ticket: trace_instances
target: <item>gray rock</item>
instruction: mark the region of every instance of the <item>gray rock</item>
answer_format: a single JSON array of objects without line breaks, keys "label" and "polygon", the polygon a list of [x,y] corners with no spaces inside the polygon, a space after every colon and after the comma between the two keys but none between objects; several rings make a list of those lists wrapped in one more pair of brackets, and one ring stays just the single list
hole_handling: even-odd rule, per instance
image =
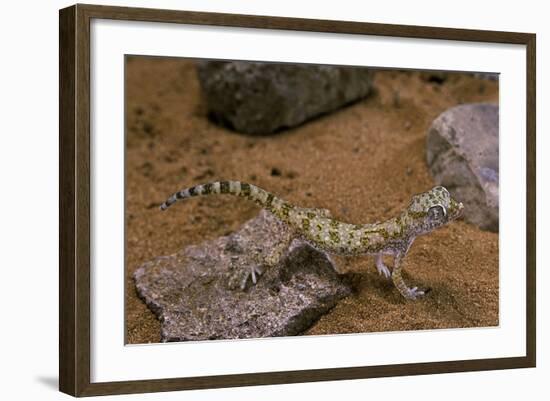
[{"label": "gray rock", "polygon": [[296,335],[308,328],[323,314],[335,306],[336,302],[351,293],[350,287],[342,282],[327,257],[300,241],[295,240],[280,264],[265,271],[255,286],[250,284],[245,291],[231,287],[232,278],[243,267],[247,272],[254,263],[251,256],[254,250],[264,252],[274,246],[284,233],[285,226],[269,213],[262,211],[257,217],[247,222],[235,233],[183,249],[179,252],[170,256],[158,257],[146,263],[136,270],[134,277],[138,294],[161,321],[161,338],[163,342],[193,340],[251,338]]},{"label": "gray rock", "polygon": [[433,122],[428,132],[427,147],[427,162],[430,170],[437,183],[447,187],[453,196],[464,203],[465,207],[464,214],[465,219],[483,229],[498,232],[499,228],[499,110],[498,106],[490,104],[470,104],[454,107],[444,112]]},{"label": "gray rock", "polygon": [[[442,84],[446,82],[451,76],[457,74],[461,74],[460,72],[446,71],[424,71],[420,73],[420,78],[425,81],[433,83]],[[479,79],[493,81],[499,81],[499,73],[481,72],[469,72],[464,74],[466,74]]]},{"label": "gray rock", "polygon": [[199,61],[197,64],[200,83],[205,94],[210,115],[214,120],[239,132],[256,135],[270,134],[282,129],[295,126],[317,116],[334,110],[368,95],[371,90],[372,73],[369,69],[356,67],[344,67],[272,63],[246,62]]},{"label": "gray rock", "polygon": [[476,72],[472,74],[475,77],[481,79],[493,81],[498,81],[499,79],[499,73],[494,73],[480,72]]}]

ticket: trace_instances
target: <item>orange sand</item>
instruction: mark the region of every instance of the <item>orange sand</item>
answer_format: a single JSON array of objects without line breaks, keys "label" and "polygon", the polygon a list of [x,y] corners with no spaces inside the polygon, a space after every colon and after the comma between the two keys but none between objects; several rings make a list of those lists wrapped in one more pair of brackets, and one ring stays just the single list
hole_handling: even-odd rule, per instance
[{"label": "orange sand", "polygon": [[[194,199],[161,214],[157,207],[169,195],[181,188],[218,179],[235,179],[254,183],[298,205],[330,209],[335,217],[345,221],[363,223],[389,218],[405,207],[411,195],[426,190],[434,184],[425,164],[425,133],[433,119],[446,109],[458,104],[483,101],[498,102],[498,83],[485,81],[461,74],[453,74],[442,84],[427,82],[419,72],[378,71],[375,79],[376,93],[362,101],[298,127],[270,137],[243,136],[215,125],[206,118],[206,110],[192,62],[187,60],[135,57],[127,59],[127,111],[126,200],[127,239],[126,250],[126,307],[127,343],[159,342],[160,325],[154,315],[136,295],[132,274],[141,264],[157,256],[171,254],[188,245],[227,234],[255,215],[259,209],[252,203],[233,197],[210,197]],[[423,300],[406,302],[388,281],[377,274],[373,260],[367,257],[352,261],[346,268],[352,275],[355,292],[318,321],[306,334],[325,334],[488,326],[498,325],[498,234],[482,231],[460,220],[430,235],[418,238],[405,260],[405,279],[409,286],[429,287],[433,290]]]}]

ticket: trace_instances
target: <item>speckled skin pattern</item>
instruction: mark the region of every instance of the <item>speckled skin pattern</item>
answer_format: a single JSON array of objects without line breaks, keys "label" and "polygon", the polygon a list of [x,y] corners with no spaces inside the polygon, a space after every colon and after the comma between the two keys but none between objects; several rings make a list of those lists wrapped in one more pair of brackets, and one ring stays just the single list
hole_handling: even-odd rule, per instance
[{"label": "speckled skin pattern", "polygon": [[[276,265],[283,256],[294,238],[301,238],[315,248],[326,253],[332,263],[331,254],[346,256],[375,255],[378,272],[391,279],[401,294],[408,299],[415,299],[424,295],[426,291],[420,290],[416,287],[410,288],[405,284],[401,275],[402,261],[417,236],[428,233],[460,217],[463,210],[463,204],[452,199],[447,189],[439,185],[426,192],[413,196],[407,208],[395,217],[380,223],[370,224],[351,224],[332,219],[328,210],[297,207],[252,184],[236,181],[219,181],[194,186],[175,193],[162,204],[160,209],[165,210],[177,201],[196,196],[215,194],[229,194],[245,198],[253,201],[273,214],[288,226],[288,236],[267,255],[263,255],[261,262],[246,274],[241,287],[245,287],[248,276],[256,283],[256,274],[261,274],[263,267]],[[382,255],[390,255],[394,257],[394,265],[391,271],[383,262]]]}]

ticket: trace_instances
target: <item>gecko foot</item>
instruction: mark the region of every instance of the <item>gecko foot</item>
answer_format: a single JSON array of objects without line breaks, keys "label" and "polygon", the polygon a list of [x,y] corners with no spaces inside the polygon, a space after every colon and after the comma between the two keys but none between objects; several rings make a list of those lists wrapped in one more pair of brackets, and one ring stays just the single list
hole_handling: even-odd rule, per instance
[{"label": "gecko foot", "polygon": [[265,271],[261,264],[251,263],[251,260],[243,261],[238,257],[232,257],[230,263],[229,269],[230,267],[228,286],[231,290],[239,289],[244,291],[250,278],[253,286],[257,283],[259,276]]},{"label": "gecko foot", "polygon": [[391,277],[391,272],[388,267],[384,264],[380,265],[378,265],[376,266],[379,274],[384,276],[385,278],[390,279]]},{"label": "gecko foot", "polygon": [[387,280],[391,278],[391,272],[389,268],[385,265],[382,259],[381,255],[378,255],[376,259],[376,267],[378,271],[379,274],[384,276]]},{"label": "gecko foot", "polygon": [[414,288],[409,288],[406,294],[402,294],[406,297],[405,298],[412,300],[415,300],[425,295],[430,290],[419,290],[418,287],[412,287]]},{"label": "gecko foot", "polygon": [[252,286],[256,285],[259,277],[264,271],[264,269],[258,265],[254,265],[247,268],[243,268],[236,271],[230,276],[229,280],[228,287],[233,290],[240,289],[241,291],[245,291],[247,287],[249,280],[252,284]]},{"label": "gecko foot", "polygon": [[263,272],[263,270],[260,266],[256,265],[253,266],[252,265],[249,272],[245,274],[240,286],[241,290],[245,290],[249,278],[251,278],[253,285],[256,285],[257,281],[257,279],[256,275],[260,276]]}]

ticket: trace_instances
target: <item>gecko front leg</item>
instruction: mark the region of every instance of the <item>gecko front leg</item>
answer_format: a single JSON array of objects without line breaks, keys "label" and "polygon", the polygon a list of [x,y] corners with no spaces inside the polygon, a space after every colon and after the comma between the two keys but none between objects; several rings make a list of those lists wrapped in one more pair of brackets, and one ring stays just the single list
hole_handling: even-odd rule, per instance
[{"label": "gecko front leg", "polygon": [[417,287],[409,288],[405,283],[403,279],[401,274],[402,266],[402,260],[404,256],[401,252],[395,256],[394,267],[391,276],[393,282],[395,286],[403,296],[407,299],[414,300],[425,295],[426,292],[418,289]]},{"label": "gecko front leg", "polygon": [[392,274],[389,268],[385,265],[383,261],[383,257],[382,253],[378,253],[376,256],[375,264],[379,274],[384,276],[385,278],[389,279],[392,275]]}]

